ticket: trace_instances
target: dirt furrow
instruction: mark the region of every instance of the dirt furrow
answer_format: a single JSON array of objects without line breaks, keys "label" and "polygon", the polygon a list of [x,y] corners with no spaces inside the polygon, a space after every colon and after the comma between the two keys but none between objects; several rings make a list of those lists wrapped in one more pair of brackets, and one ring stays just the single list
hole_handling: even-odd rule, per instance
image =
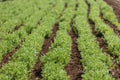
[{"label": "dirt furrow", "polygon": [[3,58],[0,63],[0,67],[1,69],[3,65],[8,63],[11,58],[21,47],[21,44],[22,46],[25,41],[25,39],[23,39],[20,44],[11,51],[9,52],[4,56],[3,57]]},{"label": "dirt furrow", "polygon": [[108,46],[106,42],[105,42],[102,34],[97,32],[95,29],[95,25],[93,21],[89,19],[90,28],[91,28],[93,36],[94,34],[96,38],[96,39],[99,43],[99,47],[103,50],[101,51],[108,53]]},{"label": "dirt furrow", "polygon": [[13,29],[13,33],[14,32],[18,30],[23,26],[25,25],[23,24],[22,24],[15,26],[15,28]]},{"label": "dirt furrow", "polygon": [[90,8],[90,4],[88,4],[87,0],[86,2],[88,5],[88,13],[87,14],[88,18],[88,22],[90,25],[91,30],[93,35],[95,36],[97,41],[98,41],[99,45],[99,46],[102,50],[104,52],[108,53],[108,45],[104,40],[102,33],[98,33],[95,28],[95,24],[90,18],[89,20]]},{"label": "dirt furrow", "polygon": [[120,30],[118,30],[117,26],[116,26],[109,21],[105,19],[104,18],[102,13],[100,13],[100,17],[104,22],[106,24],[112,28],[115,33],[115,34],[120,35]]},{"label": "dirt furrow", "polygon": [[57,31],[58,31],[58,24],[55,24],[52,30],[52,34],[51,32],[50,36],[46,36],[45,39],[44,43],[43,43],[41,52],[38,54],[36,63],[33,68],[32,73],[30,77],[31,77],[31,80],[35,80],[37,78],[39,80],[41,80],[42,79],[41,72],[42,71],[41,66],[40,58],[41,56],[46,54],[49,50],[49,48],[54,41],[55,36]]},{"label": "dirt furrow", "polygon": [[[3,58],[0,63],[0,69],[4,64],[8,63],[11,58],[21,47],[25,41],[25,39],[24,39],[22,40],[21,40],[20,44],[14,48],[14,49],[9,52],[4,56],[3,57]],[[17,29],[18,30],[25,24],[20,24],[20,25],[15,27],[13,31],[14,33]],[[40,21],[39,22],[38,20],[37,25],[40,25]],[[32,33],[30,32],[28,35],[30,35]]]},{"label": "dirt furrow", "polygon": [[80,62],[81,58],[80,55],[80,51],[78,49],[77,39],[77,35],[76,35],[74,30],[73,27],[73,22],[72,24],[73,20],[71,23],[71,30],[69,34],[70,35],[72,40],[72,44],[71,49],[72,47],[71,54],[71,59],[69,63],[67,64],[65,68],[67,73],[70,77],[71,80],[82,80],[82,77],[81,76],[83,73],[82,63]]},{"label": "dirt furrow", "polygon": [[[65,67],[65,69],[67,73],[67,75],[69,75],[71,80],[82,80],[83,69],[82,64],[80,60],[81,60],[80,51],[78,50],[78,46],[77,41],[78,35],[75,33],[73,23],[74,25],[74,21],[73,21],[76,15],[74,15],[73,18],[72,18],[70,23],[71,29],[69,33],[69,36],[70,34],[72,41],[72,43],[71,50],[72,48],[71,52],[71,56],[70,54],[71,58],[69,62]],[[77,11],[77,9],[79,5],[80,4],[76,3],[75,7],[75,11]],[[77,2],[77,0],[75,1]]]}]

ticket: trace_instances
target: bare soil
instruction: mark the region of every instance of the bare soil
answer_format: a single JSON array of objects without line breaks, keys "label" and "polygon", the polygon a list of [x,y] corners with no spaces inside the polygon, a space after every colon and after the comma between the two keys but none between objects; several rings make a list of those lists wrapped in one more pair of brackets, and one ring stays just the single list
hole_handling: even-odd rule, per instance
[{"label": "bare soil", "polygon": [[15,26],[15,28],[13,29],[13,33],[14,32],[20,29],[24,24],[22,24]]},{"label": "bare soil", "polygon": [[65,68],[67,73],[70,77],[71,80],[82,80],[82,77],[81,76],[83,73],[82,63],[80,61],[81,59],[80,54],[80,50],[79,52],[77,43],[76,39],[77,41],[77,36],[74,31],[73,28],[72,28],[69,34],[70,34],[70,35],[72,39],[72,45],[71,49],[72,47],[71,54],[71,59],[69,63],[67,64]]},{"label": "bare soil", "polygon": [[117,26],[116,26],[109,21],[104,18],[102,13],[100,13],[100,16],[101,18],[104,22],[105,23],[112,28],[115,33],[115,34],[120,35],[120,30],[118,30]]},{"label": "bare soil", "polygon": [[58,30],[58,24],[55,24],[52,30],[52,34],[51,32],[50,36],[46,36],[45,39],[45,40],[42,46],[42,50],[41,50],[40,54],[38,54],[36,63],[33,68],[31,76],[30,75],[31,80],[35,80],[37,77],[38,80],[42,80],[41,71],[42,71],[41,66],[42,66],[40,60],[40,56],[45,55],[49,50],[49,48],[54,41],[55,35],[56,37],[56,33]]},{"label": "bare soil", "polygon": [[[77,41],[78,35],[75,33],[74,28],[74,24],[73,26],[74,22],[74,19],[76,15],[74,15],[73,18],[72,18],[70,23],[71,29],[69,33],[69,36],[70,34],[72,41],[72,43],[71,50],[72,48],[71,52],[71,56],[70,54],[71,58],[69,62],[65,67],[65,69],[67,73],[68,76],[70,76],[70,80],[82,80],[83,69],[81,59],[80,51],[78,50],[78,46]],[[79,5],[77,4],[79,3],[76,3],[75,7],[75,11],[77,11]],[[75,1],[77,2],[77,0]]]},{"label": "bare soil", "polygon": [[98,40],[99,46],[102,50],[104,52],[108,53],[108,44],[105,42],[102,34],[97,32],[95,29],[95,25],[93,21],[89,19],[90,28],[91,28],[93,36],[94,35],[95,35],[97,42]]},{"label": "bare soil", "polygon": [[3,57],[3,58],[0,63],[0,67],[1,69],[3,65],[8,63],[11,58],[21,47],[21,45],[26,41],[24,40],[23,39],[19,45],[9,52],[4,56]]}]

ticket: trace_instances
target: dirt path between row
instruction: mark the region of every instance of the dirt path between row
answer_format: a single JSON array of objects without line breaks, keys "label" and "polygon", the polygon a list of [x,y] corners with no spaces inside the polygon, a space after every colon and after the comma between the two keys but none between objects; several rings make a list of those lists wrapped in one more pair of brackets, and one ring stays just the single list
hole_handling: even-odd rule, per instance
[{"label": "dirt path between row", "polygon": [[41,80],[42,79],[41,72],[42,71],[41,67],[40,56],[45,55],[49,50],[49,48],[54,41],[55,35],[56,37],[56,33],[58,30],[58,24],[55,24],[52,30],[52,32],[50,36],[45,38],[45,40],[43,44],[42,49],[40,53],[39,55],[38,53],[37,60],[37,61],[35,65],[34,66],[31,76],[31,80],[36,80],[34,79],[38,78],[38,80]]},{"label": "dirt path between row", "polygon": [[72,47],[71,54],[71,58],[70,62],[66,65],[65,69],[67,73],[70,77],[71,80],[82,80],[82,76],[81,76],[83,73],[83,69],[82,64],[80,60],[81,60],[80,51],[78,49],[77,38],[77,34],[76,36],[75,32],[73,28],[73,23],[72,25],[73,20],[71,23],[71,30],[69,34],[70,35],[72,40],[72,44],[71,49]]},{"label": "dirt path between row", "polygon": [[22,40],[21,40],[20,44],[17,46],[12,50],[5,55],[4,54],[3,58],[0,63],[0,68],[1,68],[6,64],[7,64],[14,54],[21,48],[25,41],[25,39],[24,39]]}]

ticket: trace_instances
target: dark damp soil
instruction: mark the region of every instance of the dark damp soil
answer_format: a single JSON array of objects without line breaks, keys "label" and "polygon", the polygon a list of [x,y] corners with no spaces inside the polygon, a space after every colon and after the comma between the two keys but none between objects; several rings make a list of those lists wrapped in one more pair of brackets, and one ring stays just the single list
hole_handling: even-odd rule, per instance
[{"label": "dark damp soil", "polygon": [[[78,46],[77,41],[78,35],[75,33],[73,23],[74,25],[74,19],[76,15],[74,15],[73,18],[72,18],[70,23],[71,29],[69,33],[70,37],[71,36],[72,41],[71,52],[71,56],[70,54],[71,58],[69,62],[65,67],[65,69],[67,73],[68,76],[70,76],[70,80],[82,80],[83,69],[81,59],[80,51],[78,50]],[[75,7],[75,11],[77,11],[79,5],[80,4],[76,3]],[[75,1],[77,2],[77,0]]]},{"label": "dark damp soil", "polygon": [[100,15],[101,18],[104,22],[105,23],[112,28],[115,33],[115,34],[120,35],[120,30],[118,30],[117,26],[116,26],[109,21],[103,18],[103,14],[101,12]]},{"label": "dark damp soil", "polygon": [[115,77],[116,80],[120,80],[120,63],[116,63],[114,68],[111,70],[111,74]]},{"label": "dark damp soil", "polygon": [[90,25],[91,31],[92,29],[92,34],[95,35],[97,42],[98,40],[99,46],[102,50],[104,52],[108,53],[108,44],[104,41],[103,36],[102,34],[97,32],[95,29],[95,25],[93,21],[89,19],[88,21]]},{"label": "dark damp soil", "polygon": [[78,51],[78,47],[76,46],[78,46],[76,41],[77,37],[73,29],[73,27],[70,32],[70,35],[72,39],[72,47],[71,54],[71,58],[70,62],[66,65],[65,70],[66,68],[67,73],[70,77],[71,80],[82,80],[82,77],[81,76],[83,73],[82,63],[80,62],[81,58],[80,55],[80,51]]},{"label": "dark damp soil", "polygon": [[45,40],[42,46],[42,50],[41,50],[40,54],[38,54],[36,63],[33,68],[30,78],[32,79],[30,80],[35,80],[37,77],[38,80],[42,80],[41,71],[42,71],[41,66],[42,66],[40,60],[40,56],[45,55],[49,50],[49,48],[54,41],[55,35],[56,37],[56,33],[58,30],[58,26],[60,25],[56,24],[55,24],[52,30],[52,32],[50,36],[46,36],[45,39]]},{"label": "dark damp soil", "polygon": [[21,47],[21,45],[26,41],[23,39],[20,44],[11,51],[9,52],[4,56],[3,57],[3,58],[0,63],[0,68],[5,64],[7,64],[11,58]]},{"label": "dark damp soil", "polygon": [[20,29],[24,24],[22,24],[15,26],[15,28],[13,29],[13,33],[14,32]]},{"label": "dark damp soil", "polygon": [[98,33],[95,28],[95,24],[90,18],[89,20],[90,9],[90,5],[87,1],[87,0],[86,1],[87,6],[88,4],[88,11],[87,15],[88,19],[88,22],[90,25],[91,30],[93,35],[95,35],[97,42],[98,40],[99,46],[102,50],[104,52],[108,53],[108,44],[104,41],[102,33]]},{"label": "dark damp soil", "polygon": [[72,19],[70,24],[71,26],[71,30],[69,34],[70,35],[72,40],[72,43],[71,50],[72,48],[71,53],[71,59],[67,65],[66,64],[65,69],[67,73],[70,77],[71,80],[82,80],[82,76],[81,76],[83,73],[83,69],[82,64],[80,60],[81,60],[80,51],[78,49],[77,39],[77,35],[76,35],[74,30],[73,28],[74,26],[73,25],[73,21]]}]

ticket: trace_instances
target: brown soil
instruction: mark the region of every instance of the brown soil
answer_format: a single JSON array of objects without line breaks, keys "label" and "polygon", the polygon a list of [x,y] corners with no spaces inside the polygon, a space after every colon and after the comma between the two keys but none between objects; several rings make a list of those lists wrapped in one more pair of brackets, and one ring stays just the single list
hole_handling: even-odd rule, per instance
[{"label": "brown soil", "polygon": [[70,77],[71,80],[82,80],[82,77],[81,76],[83,73],[82,63],[80,62],[81,58],[80,55],[80,51],[78,49],[77,39],[77,35],[76,35],[74,30],[73,27],[73,19],[71,22],[71,30],[69,34],[70,35],[72,40],[72,44],[71,49],[72,47],[71,54],[71,59],[69,63],[65,66],[65,69],[67,73]]},{"label": "brown soil", "polygon": [[117,26],[116,26],[109,21],[105,19],[104,18],[102,13],[100,13],[100,16],[101,18],[104,22],[105,23],[110,26],[117,35],[120,35],[120,30],[118,30]]},{"label": "brown soil", "polygon": [[[73,20],[74,19],[76,15],[75,14],[71,20],[71,24],[70,22],[71,29],[69,33],[69,36],[70,34],[72,41],[72,46],[71,47],[72,51],[71,49],[71,53],[70,57],[71,55],[71,60],[69,62],[65,67],[65,69],[67,73],[67,75],[69,75],[71,80],[82,80],[82,76],[83,72],[82,62],[79,60],[81,60],[80,51],[78,50],[78,46],[77,41],[78,35],[75,33],[73,23],[74,23]],[[75,7],[75,11],[77,11],[77,7],[79,6],[78,3],[76,3]],[[75,1],[77,2],[77,0]]]},{"label": "brown soil", "polygon": [[15,26],[15,28],[13,29],[13,33],[14,32],[20,29],[23,25],[24,24],[19,24],[21,25]]},{"label": "brown soil", "polygon": [[11,58],[21,47],[21,46],[25,41],[26,40],[22,40],[20,44],[11,51],[9,52],[4,56],[3,57],[2,61],[0,63],[0,67],[1,69],[3,65],[8,63]]},{"label": "brown soil", "polygon": [[74,30],[73,32],[73,28],[72,30],[71,28],[70,35],[72,39],[72,45],[71,58],[70,62],[69,62],[65,68],[67,72],[68,76],[69,75],[71,80],[82,80],[81,74],[82,75],[83,74],[83,70],[81,65],[83,64],[79,61],[81,60],[80,53],[78,50],[77,46],[78,46],[76,42],[76,36]]},{"label": "brown soil", "polygon": [[112,6],[115,13],[117,17],[119,22],[120,22],[120,0],[103,0],[105,1],[110,5]]},{"label": "brown soil", "polygon": [[[90,25],[91,30],[93,35],[95,35],[96,39],[99,43],[99,47],[101,48],[103,52],[107,52],[108,54],[108,44],[104,41],[102,33],[98,33],[95,29],[95,24],[91,19],[88,19],[88,22]],[[87,17],[89,18],[90,10],[90,5],[87,1],[87,0],[86,1],[87,6],[88,4],[88,10]]]},{"label": "brown soil", "polygon": [[90,18],[88,21],[90,25],[90,27],[92,31],[93,35],[97,36],[96,37],[96,39],[99,43],[99,47],[103,50],[101,51],[108,53],[108,44],[104,41],[103,36],[100,32],[99,34],[95,29],[95,24],[94,23]]},{"label": "brown soil", "polygon": [[116,63],[114,69],[111,70],[111,74],[115,77],[116,80],[120,80],[120,63]]},{"label": "brown soil", "polygon": [[55,42],[54,41],[55,36],[57,31],[58,31],[58,24],[55,24],[52,30],[52,32],[50,36],[45,37],[45,40],[42,46],[42,50],[41,50],[40,54],[38,54],[36,63],[33,68],[31,76],[30,75],[31,80],[35,80],[37,78],[39,80],[43,79],[42,78],[41,73],[42,69],[41,68],[40,56],[45,55],[49,50],[50,45],[51,47],[51,43]]}]

